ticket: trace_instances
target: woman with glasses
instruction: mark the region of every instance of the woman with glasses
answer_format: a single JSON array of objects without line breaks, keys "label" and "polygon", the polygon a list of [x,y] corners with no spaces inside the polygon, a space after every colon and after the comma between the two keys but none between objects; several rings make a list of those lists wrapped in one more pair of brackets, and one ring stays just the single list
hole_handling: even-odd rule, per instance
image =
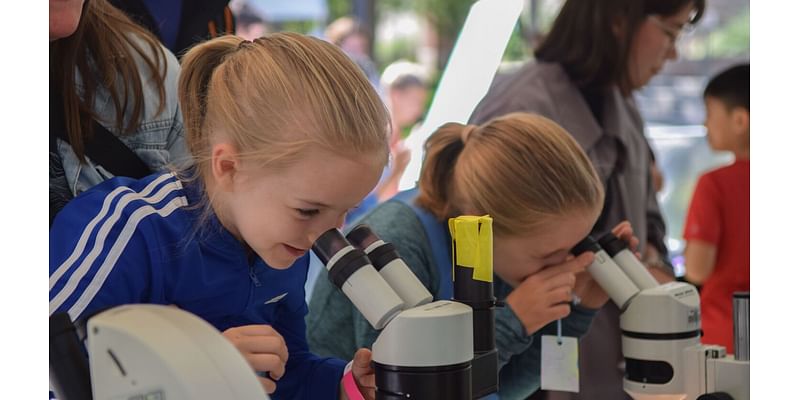
[{"label": "woman with glasses", "polygon": [[[536,60],[525,65],[511,75],[496,79],[487,95],[473,114],[471,123],[478,124],[511,112],[527,112],[542,115],[555,121],[572,135],[588,155],[605,186],[606,196],[602,214],[593,228],[594,233],[607,232],[622,220],[628,220],[639,237],[643,238],[639,250],[652,273],[661,281],[672,280],[673,270],[663,262],[667,250],[664,245],[665,225],[659,210],[650,172],[649,146],[644,136],[644,125],[631,94],[646,85],[662,68],[666,62],[677,58],[676,41],[685,28],[698,22],[705,8],[705,0],[566,0],[550,31],[535,51]],[[618,308],[609,301],[596,315],[589,331],[580,341],[580,393],[572,396],[578,399],[626,399],[622,385],[623,369]],[[548,393],[550,400],[567,393]]]}]

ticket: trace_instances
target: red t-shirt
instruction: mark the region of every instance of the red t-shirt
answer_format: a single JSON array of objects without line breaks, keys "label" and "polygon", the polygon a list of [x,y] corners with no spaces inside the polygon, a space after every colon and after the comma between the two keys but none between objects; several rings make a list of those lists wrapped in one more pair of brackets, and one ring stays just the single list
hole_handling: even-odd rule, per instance
[{"label": "red t-shirt", "polygon": [[750,214],[749,181],[750,175],[749,160],[737,160],[731,165],[703,174],[698,181],[687,215],[684,233],[685,240],[699,240],[715,246],[717,250],[715,268],[701,289],[701,320],[703,332],[702,343],[725,345],[729,353],[733,353],[733,325],[732,314],[733,292],[750,290]]}]

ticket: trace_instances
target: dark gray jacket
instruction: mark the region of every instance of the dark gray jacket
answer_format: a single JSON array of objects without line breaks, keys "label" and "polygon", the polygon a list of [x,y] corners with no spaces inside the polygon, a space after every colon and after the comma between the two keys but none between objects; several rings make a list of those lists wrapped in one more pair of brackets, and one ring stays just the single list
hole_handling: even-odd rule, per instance
[{"label": "dark gray jacket", "polygon": [[538,114],[554,120],[572,135],[588,155],[606,187],[607,205],[601,220],[605,223],[595,228],[599,231],[608,231],[624,219],[631,221],[635,234],[662,249],[665,227],[657,202],[649,171],[650,160],[649,146],[644,135],[643,121],[632,99],[624,96],[616,89],[607,94],[604,100],[604,128],[598,124],[581,93],[558,64],[529,62],[511,75],[498,77],[472,116],[470,123],[480,124],[499,116],[513,112],[526,112]]}]

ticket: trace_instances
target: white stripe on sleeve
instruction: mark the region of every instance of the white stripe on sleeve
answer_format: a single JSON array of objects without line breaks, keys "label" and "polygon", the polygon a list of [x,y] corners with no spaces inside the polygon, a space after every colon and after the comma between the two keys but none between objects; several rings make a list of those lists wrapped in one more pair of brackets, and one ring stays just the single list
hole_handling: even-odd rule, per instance
[{"label": "white stripe on sleeve", "polygon": [[[106,195],[100,211],[89,223],[82,233],[71,255],[50,275],[49,282],[49,289],[51,291],[62,275],[66,273],[76,260],[83,254],[89,238],[95,227],[109,211],[110,205],[116,196],[120,193],[130,189],[127,187],[120,187]],[[173,174],[164,174],[156,179],[139,192],[131,192],[124,195],[117,204],[114,211],[118,209],[123,208],[132,200],[143,197],[150,196],[153,190],[161,183],[173,176]]]},{"label": "white stripe on sleeve", "polygon": [[[50,314],[57,310],[75,290],[81,280],[99,256],[103,253],[103,249],[109,233],[113,227],[120,218],[124,207],[117,207],[114,212],[101,226],[98,231],[93,247],[81,264],[73,272],[65,285],[50,302]],[[140,195],[131,198],[128,202],[135,200],[142,200],[150,204],[157,204],[173,192],[182,189],[179,180],[165,185],[156,193],[149,197],[144,197]]]},{"label": "white stripe on sleeve", "polygon": [[156,210],[150,205],[143,206],[135,211],[127,222],[114,244],[108,253],[103,263],[94,277],[80,297],[68,311],[72,320],[78,317],[100,289],[122,253],[136,229],[140,221],[147,216],[156,213],[162,217],[168,216],[175,210],[188,204],[186,197],[176,197],[161,208]]}]

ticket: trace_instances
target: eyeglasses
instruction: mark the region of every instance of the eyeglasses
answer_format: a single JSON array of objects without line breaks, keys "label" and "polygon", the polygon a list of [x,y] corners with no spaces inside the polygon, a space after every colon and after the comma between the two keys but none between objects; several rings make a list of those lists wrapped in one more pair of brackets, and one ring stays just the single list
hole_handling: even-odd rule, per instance
[{"label": "eyeglasses", "polygon": [[670,40],[670,44],[674,46],[681,37],[686,34],[690,34],[690,29],[687,27],[678,27],[672,26],[663,21],[658,15],[649,15],[648,18],[656,23],[656,24],[668,38]]}]

